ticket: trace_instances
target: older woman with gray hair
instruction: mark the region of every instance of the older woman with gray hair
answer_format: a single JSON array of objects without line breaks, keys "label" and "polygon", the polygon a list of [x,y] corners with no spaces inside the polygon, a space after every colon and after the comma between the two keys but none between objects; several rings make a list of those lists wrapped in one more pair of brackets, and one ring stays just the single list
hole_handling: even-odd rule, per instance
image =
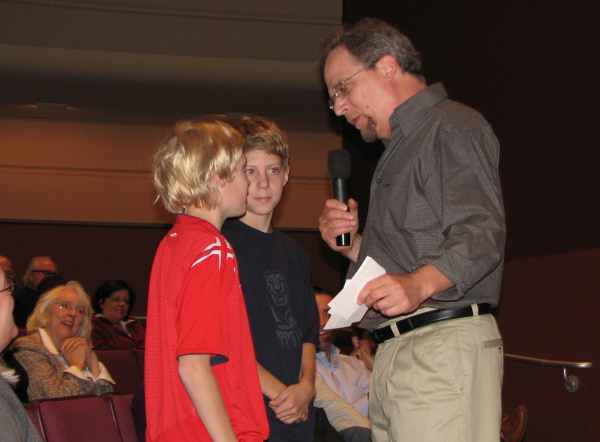
[{"label": "older woman with gray hair", "polygon": [[104,365],[97,358],[90,341],[92,308],[87,294],[78,282],[71,281],[47,292],[39,299],[33,312],[26,322],[28,335],[17,339],[13,345],[14,356],[27,372],[29,379],[29,385],[27,391],[30,400],[107,393],[112,391],[114,382]]}]

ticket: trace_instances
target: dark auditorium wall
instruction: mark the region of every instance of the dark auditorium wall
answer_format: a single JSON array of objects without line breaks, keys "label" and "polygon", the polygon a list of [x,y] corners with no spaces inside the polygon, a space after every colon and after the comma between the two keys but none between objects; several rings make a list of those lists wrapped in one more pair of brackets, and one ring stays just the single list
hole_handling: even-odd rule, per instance
[{"label": "dark auditorium wall", "polygon": [[[430,83],[442,80],[451,97],[480,110],[493,126],[502,144],[501,171],[509,230],[507,252],[509,257],[541,255],[600,246],[600,216],[595,208],[598,164],[595,144],[597,139],[596,104],[598,93],[595,63],[597,40],[590,3],[578,0],[567,3],[562,2],[503,0],[458,0],[450,2],[438,0],[408,0],[400,2],[375,1],[369,2],[345,1],[344,6],[344,22],[352,22],[364,16],[377,16],[395,23],[409,35],[424,56],[426,74]],[[360,171],[371,168],[373,145],[360,145],[357,150],[355,171],[363,189]],[[345,140],[346,147],[361,143],[353,140],[354,129],[346,127]]]},{"label": "dark auditorium wall", "polygon": [[[352,22],[364,16],[378,16],[396,24],[407,33],[424,56],[428,82],[443,81],[451,97],[470,105],[481,111],[494,127],[502,146],[501,171],[508,225],[507,262],[499,319],[507,352],[557,359],[592,360],[597,366],[590,370],[578,370],[583,384],[578,394],[567,393],[562,386],[560,370],[535,367],[506,360],[503,398],[507,407],[523,402],[529,407],[530,417],[526,442],[591,441],[600,439],[600,425],[594,391],[599,382],[598,323],[595,312],[600,311],[599,278],[600,219],[595,208],[597,166],[596,155],[596,70],[592,68],[597,51],[597,36],[590,2],[562,2],[502,0],[476,1],[407,0],[402,2],[344,2],[344,22]],[[352,190],[360,202],[367,203],[370,175],[382,146],[361,143],[353,128],[344,127],[344,145],[351,152],[353,164]]]},{"label": "dark auditorium wall", "polygon": [[[125,279],[136,291],[138,299],[133,311],[133,315],[146,315],[146,297],[149,274],[156,247],[169,226],[159,226],[59,223],[0,222],[0,255],[7,255],[13,260],[18,277],[21,278],[31,256],[38,255],[51,255],[59,265],[60,273],[68,279],[79,280],[91,295],[103,279]],[[302,245],[311,258],[313,283],[330,291],[339,291],[340,276],[340,259],[326,250],[317,232],[309,230],[285,230]]]}]

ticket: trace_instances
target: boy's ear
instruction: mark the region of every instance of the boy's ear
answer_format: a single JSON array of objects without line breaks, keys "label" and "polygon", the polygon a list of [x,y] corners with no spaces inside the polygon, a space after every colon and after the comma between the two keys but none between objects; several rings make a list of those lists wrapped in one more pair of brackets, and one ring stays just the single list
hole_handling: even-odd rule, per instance
[{"label": "boy's ear", "polygon": [[226,180],[223,179],[216,175],[213,175],[210,180],[215,187],[220,188],[224,187],[225,183],[226,185]]},{"label": "boy's ear", "polygon": [[284,186],[288,183],[290,171],[290,169],[289,165],[284,169],[284,173],[283,186]]}]

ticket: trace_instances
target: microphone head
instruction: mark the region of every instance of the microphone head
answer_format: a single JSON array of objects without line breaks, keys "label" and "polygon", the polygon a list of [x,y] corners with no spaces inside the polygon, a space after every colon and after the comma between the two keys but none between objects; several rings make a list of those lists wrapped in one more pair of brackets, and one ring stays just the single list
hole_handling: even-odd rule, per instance
[{"label": "microphone head", "polygon": [[328,152],[328,169],[330,177],[333,178],[350,179],[350,164],[351,164],[349,152],[345,150],[332,150]]}]

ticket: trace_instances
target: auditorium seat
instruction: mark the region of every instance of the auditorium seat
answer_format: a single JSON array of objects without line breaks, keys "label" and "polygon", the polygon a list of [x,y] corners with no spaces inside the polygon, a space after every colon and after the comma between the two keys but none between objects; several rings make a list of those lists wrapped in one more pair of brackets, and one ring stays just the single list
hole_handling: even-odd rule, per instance
[{"label": "auditorium seat", "polygon": [[26,409],[30,418],[38,430],[44,442],[138,442],[131,405],[133,394],[111,394],[102,396],[84,396],[59,399],[50,399],[32,402],[26,405]]},{"label": "auditorium seat", "polygon": [[521,442],[524,438],[526,431],[528,415],[528,409],[523,405],[518,405],[509,413],[503,414],[501,429],[501,440],[504,442]]},{"label": "auditorium seat", "polygon": [[144,350],[142,349],[135,349],[133,351],[135,355],[137,363],[138,363],[138,367],[141,373],[143,379],[144,371]]},{"label": "auditorium seat", "polygon": [[143,372],[138,363],[136,355],[133,350],[95,350],[99,359],[106,367],[115,381],[116,382],[114,390],[115,393],[133,393],[137,387],[143,380]]},{"label": "auditorium seat", "polygon": [[121,436],[115,421],[112,404],[109,396],[84,396],[82,397],[44,400],[37,403],[46,442],[121,442]]},{"label": "auditorium seat", "polygon": [[112,394],[111,399],[115,414],[116,420],[123,442],[138,442],[138,439],[135,427],[132,410],[132,404],[133,394]]},{"label": "auditorium seat", "polygon": [[29,418],[34,425],[41,437],[45,442],[45,438],[43,430],[43,426],[41,421],[41,417],[39,413],[39,407],[37,402],[32,402],[25,405],[25,408],[29,417]]}]

